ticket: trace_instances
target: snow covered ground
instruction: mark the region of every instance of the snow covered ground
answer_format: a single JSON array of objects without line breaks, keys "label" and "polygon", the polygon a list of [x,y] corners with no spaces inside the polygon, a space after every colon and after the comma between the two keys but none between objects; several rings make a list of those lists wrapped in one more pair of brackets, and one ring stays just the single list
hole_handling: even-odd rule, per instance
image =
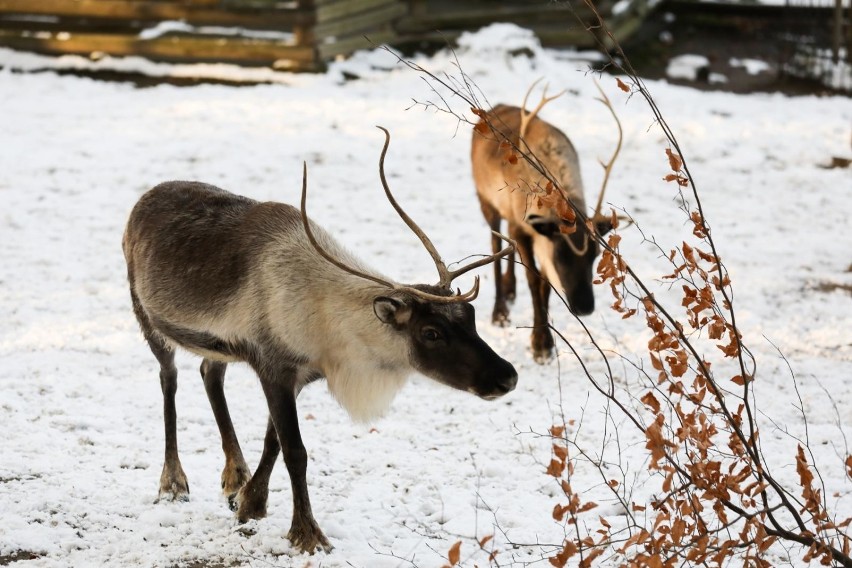
[{"label": "snow covered ground", "polygon": [[[431,98],[422,80],[384,51],[360,54],[320,75],[274,74],[275,85],[244,86],[146,87],[23,71],[63,62],[0,50],[0,421],[0,563],[24,566],[324,566],[329,567],[440,566],[451,543],[463,538],[462,558],[473,552],[473,539],[492,534],[505,565],[542,559],[537,547],[513,548],[506,543],[560,542],[564,527],[550,518],[559,490],[544,473],[550,443],[529,432],[546,432],[561,402],[569,420],[583,417],[580,443],[598,448],[604,427],[603,409],[569,352],[547,366],[535,365],[528,350],[531,302],[522,279],[510,329],[491,326],[491,270],[482,270],[483,292],[476,302],[479,333],[520,371],[518,389],[492,404],[414,377],[385,418],[371,425],[353,424],[319,383],[300,396],[300,419],[310,459],[308,475],[315,516],[336,548],[330,555],[295,555],[285,538],[291,511],[289,482],[282,463],[274,472],[267,519],[238,527],[219,489],[221,442],[197,372],[199,360],[179,355],[178,437],[192,493],[189,503],[155,503],[163,451],[161,397],[154,359],[143,342],[130,308],[120,243],[126,215],[142,192],[164,179],[199,179],[257,199],[297,203],[302,160],[308,161],[310,214],[369,263],[402,282],[432,282],[435,270],[421,246],[394,214],[382,195],[377,173],[382,124],[394,135],[386,166],[397,197],[450,261],[488,250],[489,236],[475,197],[469,163],[470,132],[445,115],[410,108],[412,99]],[[655,82],[648,86],[684,148],[733,282],[741,330],[758,359],[757,400],[775,427],[765,421],[761,439],[779,478],[795,480],[793,443],[780,429],[804,435],[796,391],[773,342],[792,364],[831,506],[840,517],[852,516],[852,486],[842,466],[852,432],[851,176],[849,169],[823,169],[833,156],[849,157],[852,99],[702,92]],[[602,175],[596,160],[610,155],[615,130],[582,63],[567,53],[544,50],[515,28],[498,27],[467,38],[458,60],[493,102],[519,103],[527,86],[540,76],[570,93],[542,111],[545,118],[565,129],[579,150],[588,193],[594,196]],[[629,211],[667,250],[691,234],[678,210],[673,186],[661,180],[668,173],[664,139],[643,100],[626,98],[606,76],[602,81],[625,126],[624,146],[606,200]],[[226,388],[235,424],[251,468],[258,462],[267,417],[258,381],[245,365],[231,365]],[[600,288],[597,311],[584,320],[609,348],[639,358],[648,339],[642,323],[610,312],[608,290]],[[652,279],[667,271],[634,227],[623,230],[622,250],[633,267]],[[581,328],[564,309],[554,308],[553,321],[588,354]],[[625,458],[635,472],[644,468],[642,443],[625,427]],[[597,502],[606,499],[594,472],[578,469],[574,483]],[[451,56],[445,53],[416,61],[433,70],[453,70]],[[505,35],[529,47],[534,56],[509,55]],[[245,72],[235,68],[216,68],[234,79]],[[361,78],[346,82],[343,71]]]}]

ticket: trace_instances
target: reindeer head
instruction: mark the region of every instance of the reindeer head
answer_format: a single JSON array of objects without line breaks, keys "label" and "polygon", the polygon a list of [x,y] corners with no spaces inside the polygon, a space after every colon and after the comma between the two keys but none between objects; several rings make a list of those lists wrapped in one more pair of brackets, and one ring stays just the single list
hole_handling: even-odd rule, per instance
[{"label": "reindeer head", "polygon": [[429,238],[398,204],[391,192],[384,173],[384,161],[390,141],[390,133],[380,126],[386,138],[379,162],[380,178],[387,198],[403,220],[418,237],[433,259],[439,274],[439,282],[435,285],[403,285],[391,282],[349,267],[323,250],[312,234],[306,213],[307,171],[304,165],[301,210],[303,226],[310,243],[323,258],[340,269],[386,288],[386,292],[373,298],[373,311],[377,319],[405,341],[411,367],[428,377],[454,388],[467,391],[489,400],[499,397],[513,390],[517,382],[517,373],[512,365],[497,355],[476,333],[474,309],[470,302],[478,296],[479,278],[475,277],[473,287],[466,293],[454,293],[451,284],[455,278],[473,269],[493,262],[511,253],[515,248],[510,239],[500,236],[511,244],[496,254],[471,263],[454,270],[449,270]]},{"label": "reindeer head", "polygon": [[594,235],[584,222],[576,222],[570,226],[572,233],[568,234],[562,233],[567,222],[557,217],[547,217],[539,215],[528,215],[526,221],[541,236],[533,239],[534,254],[541,264],[541,270],[550,283],[561,290],[572,312],[580,316],[592,314],[595,307],[593,287],[593,275],[596,258],[601,250],[596,238],[604,235],[612,229],[611,219],[602,217],[594,218]]},{"label": "reindeer head", "polygon": [[[618,128],[618,140],[616,148],[609,162],[600,164],[604,169],[604,176],[594,213],[588,217],[577,208],[563,188],[558,187],[558,182],[548,171],[541,171],[554,188],[546,197],[548,208],[528,213],[524,220],[543,238],[535,238],[533,244],[536,258],[540,260],[544,274],[553,285],[561,288],[572,312],[578,315],[589,315],[594,311],[593,274],[595,260],[600,251],[599,239],[611,231],[616,220],[601,213],[607,182],[622,145],[622,130],[620,122],[608,98],[599,85],[594,82],[601,95],[600,100],[610,111]],[[527,100],[537,81],[528,90],[522,103],[518,145],[522,149],[531,152],[525,138],[529,124],[545,104],[561,96],[565,91],[551,97],[546,97],[547,87],[545,85],[541,100],[531,113],[526,112]]]}]

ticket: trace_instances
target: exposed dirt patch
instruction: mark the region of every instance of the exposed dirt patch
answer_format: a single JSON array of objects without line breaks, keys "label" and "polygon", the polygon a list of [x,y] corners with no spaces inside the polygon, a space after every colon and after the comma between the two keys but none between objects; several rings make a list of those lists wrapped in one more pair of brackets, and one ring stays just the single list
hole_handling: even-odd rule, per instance
[{"label": "exposed dirt patch", "polygon": [[0,477],[0,484],[21,481],[29,481],[40,478],[42,476],[39,474],[28,474],[30,475],[25,475],[5,477]]},{"label": "exposed dirt patch", "polygon": [[852,284],[844,284],[833,282],[818,282],[814,287],[814,289],[821,292],[830,293],[837,291],[842,291],[852,295]]},{"label": "exposed dirt patch", "polygon": [[15,562],[33,560],[40,558],[41,556],[33,552],[19,550],[7,555],[0,555],[0,566],[7,566]]},{"label": "exposed dirt patch", "polygon": [[825,169],[846,169],[852,167],[852,159],[844,158],[834,156],[829,164],[819,166]]},{"label": "exposed dirt patch", "polygon": [[215,560],[193,559],[195,560],[186,560],[169,568],[231,568],[242,565],[242,563],[235,561],[226,562],[222,560],[213,559]]}]

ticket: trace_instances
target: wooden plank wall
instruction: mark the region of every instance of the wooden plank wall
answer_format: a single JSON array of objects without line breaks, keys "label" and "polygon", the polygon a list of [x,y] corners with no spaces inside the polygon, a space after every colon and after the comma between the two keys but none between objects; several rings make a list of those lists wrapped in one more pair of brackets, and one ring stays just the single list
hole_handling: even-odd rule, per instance
[{"label": "wooden plank wall", "polygon": [[[477,29],[495,22],[510,21],[536,32],[544,45],[594,47],[597,41],[564,3],[541,0],[85,0],[0,0],[0,46],[51,54],[108,55],[118,56],[137,55],[155,60],[174,61],[216,61],[299,70],[320,70],[331,60],[359,49],[390,43],[452,40],[464,31]],[[620,41],[636,28],[648,11],[648,0],[622,0],[617,14],[612,14],[612,0],[599,0],[598,9],[606,18]],[[157,34],[151,32],[166,21],[173,25]],[[581,19],[591,22],[591,14],[577,7]]]},{"label": "wooden plank wall", "polygon": [[[592,13],[581,0],[575,0],[572,6],[565,2],[518,0],[499,1],[495,0],[408,0],[410,11],[396,24],[401,37],[414,41],[432,41],[444,38],[453,39],[464,31],[475,30],[496,22],[510,22],[534,31],[544,46],[591,48],[599,47],[598,39],[607,48],[612,47],[610,38],[589,33],[587,27],[594,21]],[[620,2],[617,13],[612,12],[615,0],[599,0],[594,3],[598,11],[606,20],[615,37],[621,42],[633,32],[650,9],[647,0],[631,0]]]},{"label": "wooden plank wall", "polygon": [[[293,1],[285,8],[256,5],[223,4],[217,0],[37,0],[0,0],[0,45],[47,54],[111,55],[118,56],[137,55],[156,60],[181,62],[229,62],[256,65],[272,65],[283,68],[311,70],[318,67],[314,46],[300,40],[313,25],[315,16],[312,7],[301,1]],[[164,22],[180,22],[189,28],[152,34],[151,28]]]},{"label": "wooden plank wall", "polygon": [[316,21],[313,31],[318,56],[323,62],[339,56],[347,55],[359,49],[371,48],[386,43],[392,43],[399,37],[393,25],[399,17],[407,13],[408,7],[403,0],[314,0]]},{"label": "wooden plank wall", "polygon": [[[394,40],[397,36],[392,23],[409,9],[402,0],[248,0],[0,0],[0,45],[48,54],[111,55],[116,56],[137,55],[163,61],[218,61],[299,70],[320,70],[329,59]],[[149,29],[163,22],[180,22],[192,27],[187,30],[175,30],[152,37]],[[277,38],[268,32],[278,32]]]}]

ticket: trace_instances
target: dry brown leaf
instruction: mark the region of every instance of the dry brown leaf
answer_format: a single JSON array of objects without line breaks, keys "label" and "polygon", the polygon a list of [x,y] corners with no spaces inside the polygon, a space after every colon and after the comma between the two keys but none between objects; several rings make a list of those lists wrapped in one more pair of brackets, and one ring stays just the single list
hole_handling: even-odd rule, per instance
[{"label": "dry brown leaf", "polygon": [[626,84],[619,78],[616,77],[617,86],[623,91],[626,92],[630,92],[630,87]]},{"label": "dry brown leaf", "polygon": [[667,148],[666,152],[669,162],[672,171],[677,172],[681,170],[682,166],[682,159],[669,148]]},{"label": "dry brown leaf", "polygon": [[597,507],[597,503],[593,502],[590,501],[582,505],[577,512],[578,513],[582,513],[590,510]]},{"label": "dry brown leaf", "polygon": [[660,412],[660,404],[652,392],[648,391],[640,400],[647,406],[656,414]]},{"label": "dry brown leaf", "polygon": [[460,560],[460,550],[462,543],[459,539],[449,550],[448,553],[448,559],[450,566],[454,566],[458,564]]},{"label": "dry brown leaf", "polygon": [[706,231],[703,223],[703,219],[698,211],[693,211],[690,216],[690,217],[694,224],[693,233],[696,237],[702,238],[706,237]]},{"label": "dry brown leaf", "polygon": [[647,427],[645,432],[647,440],[645,448],[651,451],[651,467],[655,468],[659,468],[659,461],[665,458],[665,453],[666,441],[662,432],[662,426],[664,422],[664,416],[659,414],[656,420]]},{"label": "dry brown leaf", "polygon": [[556,211],[559,218],[569,223],[574,223],[576,219],[576,214],[573,208],[569,204],[567,200],[563,197],[562,199],[558,199],[556,203]]},{"label": "dry brown leaf", "polygon": [[552,459],[545,472],[553,477],[560,477],[565,469],[565,462]]},{"label": "dry brown leaf", "polygon": [[596,558],[604,553],[604,548],[596,548],[589,552],[583,559],[580,563],[580,568],[587,568],[591,567]]},{"label": "dry brown leaf", "polygon": [[812,485],[814,478],[813,474],[810,470],[805,456],[804,449],[801,445],[798,445],[796,460],[796,469],[800,479],[800,484],[803,489],[803,496],[808,500],[808,495],[812,493]]}]

